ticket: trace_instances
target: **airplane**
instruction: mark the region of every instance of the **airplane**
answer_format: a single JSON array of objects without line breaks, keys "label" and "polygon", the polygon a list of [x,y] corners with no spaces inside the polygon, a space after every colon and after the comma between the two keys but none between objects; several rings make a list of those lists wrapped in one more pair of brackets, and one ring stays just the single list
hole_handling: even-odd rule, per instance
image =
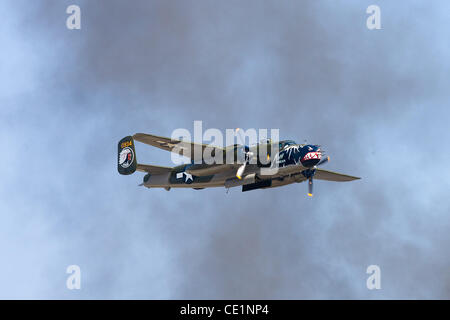
[{"label": "airplane", "polygon": [[[245,145],[235,144],[224,148],[142,133],[137,133],[132,136],[125,137],[118,142],[118,172],[123,175],[128,175],[138,171],[146,173],[140,185],[149,188],[163,188],[168,191],[174,188],[191,188],[197,190],[213,187],[224,187],[228,190],[233,187],[242,186],[242,192],[259,189],[271,188],[308,181],[308,196],[313,197],[313,179],[341,182],[357,180],[361,178],[329,171],[318,167],[328,162],[330,158],[321,149],[320,145],[306,144],[298,144],[292,140],[284,140],[277,142],[273,142],[269,139],[250,147]],[[137,164],[135,146],[136,141],[191,158],[191,163],[170,167],[142,164]],[[208,147],[211,157],[222,154],[224,158],[231,155],[235,162],[212,163],[205,158],[205,151]],[[259,156],[262,150],[267,154],[263,157]],[[278,149],[273,149],[277,144]],[[273,155],[271,150],[276,150]],[[201,151],[196,153],[195,149]]]}]

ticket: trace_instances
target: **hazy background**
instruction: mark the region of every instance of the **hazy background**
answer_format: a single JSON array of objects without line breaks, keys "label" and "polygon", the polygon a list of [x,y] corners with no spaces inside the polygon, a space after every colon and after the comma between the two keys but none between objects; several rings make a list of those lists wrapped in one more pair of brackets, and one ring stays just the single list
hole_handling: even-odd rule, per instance
[{"label": "hazy background", "polygon": [[[0,2],[0,134],[3,161],[0,170],[0,298],[160,298],[284,298],[358,298],[371,299],[402,298],[450,298],[449,116],[450,84],[450,2],[444,1],[387,1],[99,1],[8,1]],[[342,184],[316,181],[314,198],[308,198],[306,183],[242,193],[239,188],[201,190],[149,190],[138,186],[143,174],[122,177],[116,172],[117,142],[125,135],[141,132],[170,136],[175,128],[193,129],[193,120],[202,120],[205,128],[280,128],[281,138],[321,144],[332,157],[325,168],[363,177],[360,181]],[[170,166],[170,154],[141,144],[137,146],[138,162]],[[366,29],[366,9],[371,3],[381,6],[382,31]],[[74,263],[82,268],[81,290],[66,289],[66,267]],[[66,29],[66,7],[72,3],[81,6],[81,30]],[[381,266],[381,290],[366,289],[366,268],[373,263]]]}]

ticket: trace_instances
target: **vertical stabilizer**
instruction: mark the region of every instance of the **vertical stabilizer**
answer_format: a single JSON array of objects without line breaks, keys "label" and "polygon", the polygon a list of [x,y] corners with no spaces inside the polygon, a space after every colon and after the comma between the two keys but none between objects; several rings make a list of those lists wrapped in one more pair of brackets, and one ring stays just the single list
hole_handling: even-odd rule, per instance
[{"label": "vertical stabilizer", "polygon": [[132,136],[127,136],[119,141],[118,146],[118,172],[123,175],[127,175],[131,174],[135,172],[137,168],[136,151],[135,153],[134,141]]}]

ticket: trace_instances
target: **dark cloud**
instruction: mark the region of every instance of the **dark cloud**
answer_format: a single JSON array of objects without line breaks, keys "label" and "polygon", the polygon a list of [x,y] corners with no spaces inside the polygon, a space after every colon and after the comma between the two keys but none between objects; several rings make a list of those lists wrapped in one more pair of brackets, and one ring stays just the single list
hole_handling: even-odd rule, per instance
[{"label": "dark cloud", "polygon": [[[132,1],[78,1],[82,11],[82,30],[70,31],[65,28],[65,8],[74,1],[40,1],[32,5],[20,1],[3,6],[10,13],[0,38],[5,44],[0,92],[2,132],[12,163],[1,169],[2,246],[8,263],[2,263],[2,298],[436,298],[450,298],[448,270],[450,259],[445,249],[450,242],[448,235],[448,156],[442,143],[449,135],[446,129],[448,90],[448,31],[443,1],[431,8],[416,0],[405,4],[377,1],[382,9],[382,31],[369,31],[365,26],[367,2],[351,1],[344,5],[333,1]],[[191,129],[194,120],[203,120],[203,128],[280,128],[281,137],[321,143],[332,158],[327,168],[364,177],[361,181],[345,184],[317,182],[315,199],[306,198],[306,184],[251,192],[216,190],[146,190],[137,187],[141,177],[121,177],[115,172],[116,142],[123,136],[139,131],[169,136],[178,127]],[[82,269],[82,291],[73,293],[65,288],[65,267],[77,263]],[[168,164],[170,155],[139,145],[137,158],[144,163]],[[366,290],[366,267],[372,263],[382,267],[382,291]]]}]

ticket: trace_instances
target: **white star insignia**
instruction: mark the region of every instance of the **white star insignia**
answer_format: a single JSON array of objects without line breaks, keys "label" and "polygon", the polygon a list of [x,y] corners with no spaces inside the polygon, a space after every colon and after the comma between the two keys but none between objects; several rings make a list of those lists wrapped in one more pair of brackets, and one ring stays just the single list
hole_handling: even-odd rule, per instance
[{"label": "white star insignia", "polygon": [[179,179],[183,177],[184,174],[185,178],[185,180],[186,184],[189,180],[192,181],[193,181],[193,177],[192,174],[191,174],[184,172],[180,172],[176,174],[176,178]]},{"label": "white star insignia", "polygon": [[189,182],[187,181],[189,180],[193,181],[193,179],[192,175],[185,172],[184,171],[185,177],[185,182]]},{"label": "white star insignia", "polygon": [[159,141],[155,141],[158,142],[161,146],[166,147],[172,148],[178,145],[178,143],[174,144],[169,142],[161,141],[157,140]]}]

